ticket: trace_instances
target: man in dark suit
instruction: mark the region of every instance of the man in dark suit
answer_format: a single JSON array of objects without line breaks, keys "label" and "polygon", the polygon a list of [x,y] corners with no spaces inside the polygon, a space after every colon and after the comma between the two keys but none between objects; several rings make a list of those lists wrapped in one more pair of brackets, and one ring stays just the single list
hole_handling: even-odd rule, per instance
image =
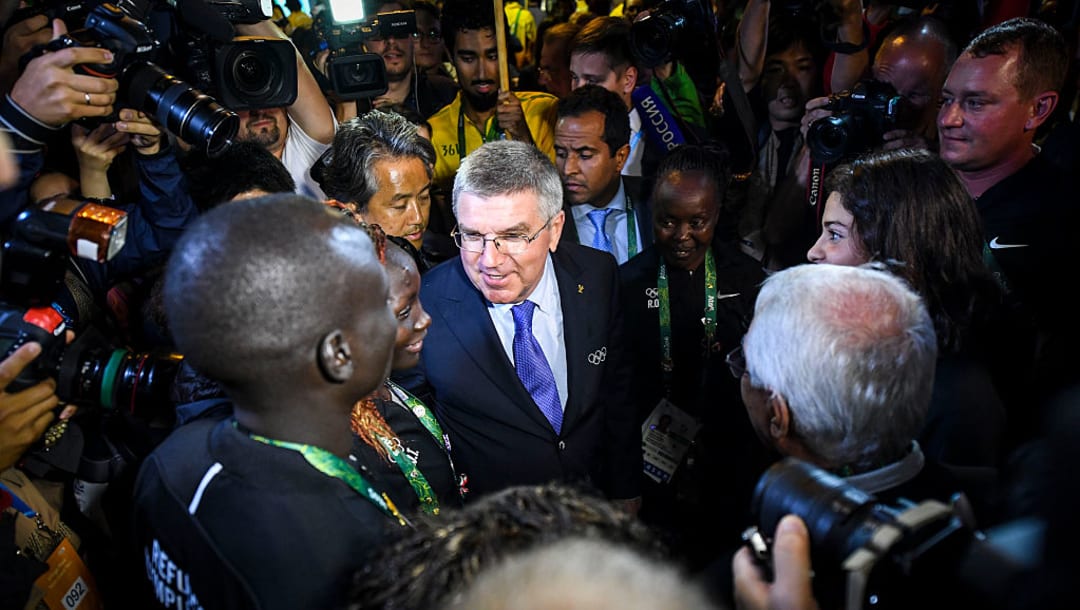
[{"label": "man in dark suit", "polygon": [[455,467],[466,476],[472,497],[520,484],[537,484],[555,480],[579,482],[599,488],[611,499],[627,500],[627,508],[636,511],[642,465],[640,434],[628,396],[628,373],[623,360],[617,267],[612,256],[559,240],[565,223],[558,172],[546,157],[534,147],[514,140],[487,143],[466,157],[454,183],[453,198],[458,227],[452,233],[461,250],[461,261],[447,261],[424,276],[421,297],[434,322],[423,347],[421,366],[434,393],[439,419],[451,440]]},{"label": "man in dark suit", "polygon": [[643,189],[641,177],[620,175],[629,155],[630,128],[621,98],[615,93],[596,85],[586,85],[573,91],[559,102],[555,138],[556,164],[564,185],[564,210],[568,218],[562,239],[609,252],[622,264],[652,244],[651,215]]}]

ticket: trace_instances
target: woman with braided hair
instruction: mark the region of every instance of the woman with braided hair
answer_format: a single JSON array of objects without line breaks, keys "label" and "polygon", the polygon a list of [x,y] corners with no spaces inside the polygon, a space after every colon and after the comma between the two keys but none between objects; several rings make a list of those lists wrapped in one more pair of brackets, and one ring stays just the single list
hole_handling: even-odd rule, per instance
[{"label": "woman with braided hair", "polygon": [[[436,516],[444,506],[460,507],[462,502],[458,484],[449,455],[449,440],[434,417],[434,412],[409,392],[388,379],[373,394],[358,401],[351,411],[351,426],[355,436],[353,451],[358,469],[378,487],[406,515],[419,511]],[[413,368],[418,364],[421,347],[431,320],[419,301],[420,277],[417,265],[405,239],[385,235],[379,225],[364,224],[342,204],[332,201],[328,205],[341,209],[370,234],[386,270],[390,284],[390,304],[398,325],[391,368],[398,371]]]}]

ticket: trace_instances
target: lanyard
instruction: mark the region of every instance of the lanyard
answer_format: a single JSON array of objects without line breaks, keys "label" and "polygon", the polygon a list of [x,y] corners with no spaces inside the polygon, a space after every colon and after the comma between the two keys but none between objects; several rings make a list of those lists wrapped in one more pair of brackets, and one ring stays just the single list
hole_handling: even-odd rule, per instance
[{"label": "lanyard", "polygon": [[0,481],[0,492],[6,493],[12,500],[12,507],[31,519],[37,519],[39,515],[36,511],[27,504],[5,485]]},{"label": "lanyard", "polygon": [[254,434],[248,434],[251,439],[268,445],[299,452],[308,463],[321,473],[340,480],[344,482],[362,496],[369,500],[389,516],[396,518],[402,526],[409,524],[385,494],[380,494],[353,468],[346,462],[339,457],[325,450],[315,446],[271,439]]},{"label": "lanyard", "polygon": [[[462,100],[462,104],[459,108],[458,135],[458,150],[459,162],[466,156],[465,123],[465,119],[463,105],[464,100]],[[502,130],[496,127],[496,121],[489,119],[490,123],[486,135],[478,126],[477,129],[481,134],[482,144],[502,138]]]},{"label": "lanyard", "polygon": [[[670,292],[665,262],[661,256],[659,266],[658,279],[659,315],[662,354],[661,361],[661,367],[664,375],[665,385],[670,388],[670,381],[674,365],[672,354],[672,343],[670,297]],[[717,286],[715,264],[710,246],[706,251],[705,262],[705,301],[703,322],[707,346],[711,344],[715,335],[717,318],[716,306]]]},{"label": "lanyard", "polygon": [[624,192],[627,216],[627,232],[628,254],[628,259],[633,258],[638,252],[638,248],[636,230],[636,220],[632,201],[628,194]]},{"label": "lanyard", "polygon": [[[420,506],[426,514],[439,515],[439,502],[426,478],[416,465],[405,452],[400,440],[386,438],[380,435],[375,436],[392,457],[421,501]],[[446,449],[449,458],[449,439],[424,403],[403,388],[388,380],[387,387],[420,421],[426,429],[430,432],[437,442],[441,441]]]}]

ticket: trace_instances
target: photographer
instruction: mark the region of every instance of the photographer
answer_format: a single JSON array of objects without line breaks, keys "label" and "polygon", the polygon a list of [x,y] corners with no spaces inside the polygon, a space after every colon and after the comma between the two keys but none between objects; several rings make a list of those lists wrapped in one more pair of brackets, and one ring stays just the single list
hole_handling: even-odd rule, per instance
[{"label": "photographer", "polygon": [[[458,89],[457,83],[446,76],[430,74],[417,68],[416,52],[420,34],[385,35],[380,31],[366,37],[363,44],[366,50],[381,57],[386,69],[388,89],[386,93],[371,100],[370,107],[384,109],[395,104],[401,104],[416,111],[422,119],[427,119],[440,109],[453,101]],[[407,6],[397,0],[382,0],[376,5],[379,13],[406,10]],[[357,108],[360,113],[365,111],[361,108]],[[422,35],[427,36],[431,32],[426,32]]]},{"label": "photographer", "polygon": [[[899,23],[885,35],[870,67],[872,79],[890,84],[910,108],[910,116],[907,124],[881,134],[881,149],[888,150],[911,147],[937,150],[936,118],[938,105],[947,74],[958,53],[957,45],[950,38],[944,24],[934,17],[923,17]],[[808,101],[802,123],[804,132],[816,121],[834,114],[824,107],[831,102],[829,98],[821,97]]]},{"label": "photographer", "polygon": [[[27,343],[0,362],[0,472],[15,465],[26,451],[39,439],[54,418],[53,410],[60,404],[55,392],[55,380],[48,379],[19,392],[10,393],[5,390],[25,367],[41,353],[41,346],[36,343]],[[59,418],[65,422],[74,412],[74,407],[67,407]]]},{"label": "photographer", "polygon": [[[757,298],[752,322],[740,346],[726,357],[732,374],[741,380],[742,401],[760,441],[780,455],[796,457],[837,474],[858,489],[885,499],[932,498],[947,501],[956,489],[949,475],[925,458],[915,439],[921,430],[931,394],[937,348],[933,324],[921,298],[896,277],[877,269],[828,265],[804,265],[777,272],[765,281]],[[746,557],[735,560],[736,585],[747,585]],[[758,582],[756,597],[760,603],[763,592]]]},{"label": "photographer", "polygon": [[[85,47],[74,47],[46,53],[30,61],[15,83],[10,93],[0,100],[0,124],[11,136],[13,149],[19,157],[20,179],[14,187],[0,192],[0,225],[6,224],[28,203],[26,186],[41,167],[42,159],[40,154],[46,141],[70,121],[86,117],[105,117],[112,113],[118,87],[118,81],[76,73],[72,68],[78,64],[109,63],[113,58],[112,53],[103,48]],[[66,34],[66,27],[61,20],[53,20],[53,38]]]},{"label": "photographer", "polygon": [[[310,168],[331,143],[337,127],[337,120],[318,83],[309,70],[302,56],[297,50],[297,94],[295,102],[287,107],[244,110],[239,112],[241,125],[237,140],[258,142],[276,156],[288,169],[297,185],[298,193],[321,199],[325,197],[315,180],[309,175]],[[254,24],[238,24],[234,27],[238,35],[290,40],[272,21],[265,20]]]},{"label": "photographer", "polygon": [[813,596],[809,533],[803,520],[795,515],[787,515],[779,523],[775,532],[772,550],[773,569],[775,576],[771,582],[766,580],[760,568],[753,558],[750,549],[746,547],[740,548],[733,561],[733,565],[736,607],[742,610],[818,610],[818,605]]},{"label": "photographer", "polygon": [[743,189],[732,189],[728,204],[739,214],[737,232],[742,250],[761,261],[766,269],[780,269],[801,262],[805,249],[813,240],[816,220],[813,209],[805,205],[808,170],[803,133],[799,127],[805,111],[805,102],[821,92],[820,76],[824,52],[814,23],[802,17],[785,14],[772,15],[769,3],[751,1],[737,31],[737,65],[742,87],[754,104],[756,164]]}]

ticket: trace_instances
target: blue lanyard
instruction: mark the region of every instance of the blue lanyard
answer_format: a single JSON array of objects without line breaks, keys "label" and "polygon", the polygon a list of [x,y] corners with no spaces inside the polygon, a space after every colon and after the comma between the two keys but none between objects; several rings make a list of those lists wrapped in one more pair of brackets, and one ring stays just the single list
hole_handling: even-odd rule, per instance
[{"label": "blue lanyard", "polygon": [[12,498],[12,506],[17,510],[29,518],[34,519],[38,517],[38,513],[35,511],[5,485],[0,481],[0,492],[5,493]]}]

